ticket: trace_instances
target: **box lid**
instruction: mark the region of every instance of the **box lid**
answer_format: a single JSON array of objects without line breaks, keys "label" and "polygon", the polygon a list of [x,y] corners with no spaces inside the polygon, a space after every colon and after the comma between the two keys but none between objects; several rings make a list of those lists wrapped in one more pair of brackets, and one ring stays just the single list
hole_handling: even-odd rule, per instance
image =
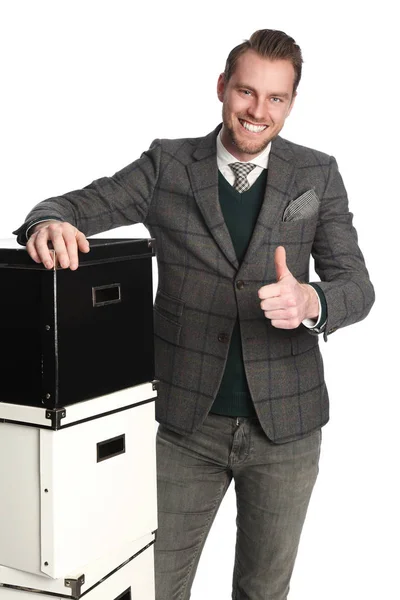
[{"label": "box lid", "polygon": [[[155,255],[155,240],[152,238],[88,238],[90,249],[90,253],[83,253],[79,252],[79,263],[80,267],[90,266],[97,262],[105,262],[134,258],[150,257]],[[46,270],[42,264],[38,264],[33,261],[27,252],[25,246],[18,245],[16,239],[2,239],[0,242],[0,268],[14,267],[44,270]]]},{"label": "box lid", "polygon": [[43,407],[22,405],[0,402],[0,422],[31,426],[55,431],[90,420],[97,418],[149,402],[154,402],[157,396],[158,380],[148,382],[113,392],[109,394],[55,409],[48,409]]}]

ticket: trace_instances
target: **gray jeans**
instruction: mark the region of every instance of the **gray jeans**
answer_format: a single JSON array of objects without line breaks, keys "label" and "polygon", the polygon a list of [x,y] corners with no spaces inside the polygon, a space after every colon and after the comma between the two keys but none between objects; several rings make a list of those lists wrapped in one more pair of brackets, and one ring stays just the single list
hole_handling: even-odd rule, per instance
[{"label": "gray jeans", "polygon": [[[179,435],[160,425],[157,436],[158,502],[159,519],[155,553],[156,600],[188,600],[195,573],[206,538],[223,497],[234,478],[237,501],[237,534],[232,596],[233,600],[286,600],[301,533],[313,487],[317,477],[321,438],[320,430],[302,439],[284,444],[273,444],[267,439],[256,418],[234,418],[210,414],[200,429],[191,435]],[[209,600],[215,600],[210,589]]]}]

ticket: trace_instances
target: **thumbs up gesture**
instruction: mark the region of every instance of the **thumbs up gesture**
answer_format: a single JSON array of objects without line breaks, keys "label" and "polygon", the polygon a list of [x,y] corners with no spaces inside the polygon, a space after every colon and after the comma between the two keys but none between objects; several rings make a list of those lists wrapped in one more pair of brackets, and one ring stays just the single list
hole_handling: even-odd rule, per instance
[{"label": "thumbs up gesture", "polygon": [[286,261],[286,252],[284,246],[279,246],[275,251],[274,260],[277,279],[278,282],[282,280],[284,277],[291,276],[291,274],[287,266]]},{"label": "thumbs up gesture", "polygon": [[275,252],[274,258],[277,282],[260,288],[258,294],[261,301],[260,304],[266,318],[270,319],[273,326],[277,328],[286,329],[293,329],[298,327],[306,318],[317,319],[319,314],[319,305],[317,295],[314,289],[309,285],[299,283],[289,270],[286,261],[286,252],[284,246],[279,246]]}]

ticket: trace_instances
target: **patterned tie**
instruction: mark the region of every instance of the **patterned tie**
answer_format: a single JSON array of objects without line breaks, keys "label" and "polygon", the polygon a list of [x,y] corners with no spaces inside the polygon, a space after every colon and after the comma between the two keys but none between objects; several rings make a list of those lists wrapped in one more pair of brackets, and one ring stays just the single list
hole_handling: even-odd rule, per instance
[{"label": "patterned tie", "polygon": [[236,189],[239,193],[243,193],[249,189],[250,185],[247,179],[247,175],[257,166],[251,163],[243,163],[237,162],[229,164],[235,176],[234,189]]}]

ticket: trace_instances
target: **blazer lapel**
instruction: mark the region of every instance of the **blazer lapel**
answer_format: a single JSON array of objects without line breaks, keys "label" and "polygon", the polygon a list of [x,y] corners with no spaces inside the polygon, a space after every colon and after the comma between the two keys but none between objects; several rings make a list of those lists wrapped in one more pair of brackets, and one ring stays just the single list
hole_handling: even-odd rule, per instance
[{"label": "blazer lapel", "polygon": [[193,157],[195,161],[187,166],[188,174],[196,201],[211,234],[221,250],[231,264],[238,270],[239,265],[229,232],[224,220],[219,201],[218,190],[218,172],[216,152],[216,137],[220,128],[220,125],[216,130],[204,138],[194,152]]},{"label": "blazer lapel", "polygon": [[290,200],[290,193],[293,183],[296,169],[293,153],[286,141],[278,136],[272,143],[268,166],[267,183],[263,202],[243,264],[249,259],[249,263],[255,260],[250,258],[255,255],[258,249],[270,236],[270,232],[276,223],[281,219],[284,210]]},{"label": "blazer lapel", "polygon": [[[214,131],[201,140],[193,154],[194,161],[187,166],[188,174],[196,201],[212,236],[227,259],[238,271],[239,265],[229,232],[225,223],[220,206],[218,194],[218,172],[216,154],[216,138],[221,126],[218,126]],[[264,199],[252,237],[243,264],[243,268],[249,262],[256,262],[251,257],[255,257],[258,249],[270,236],[270,232],[278,220],[282,218],[283,212],[291,198],[290,194],[294,179],[296,169],[294,156],[289,144],[282,138],[278,136],[272,143],[271,151],[269,159],[267,182]]]}]

